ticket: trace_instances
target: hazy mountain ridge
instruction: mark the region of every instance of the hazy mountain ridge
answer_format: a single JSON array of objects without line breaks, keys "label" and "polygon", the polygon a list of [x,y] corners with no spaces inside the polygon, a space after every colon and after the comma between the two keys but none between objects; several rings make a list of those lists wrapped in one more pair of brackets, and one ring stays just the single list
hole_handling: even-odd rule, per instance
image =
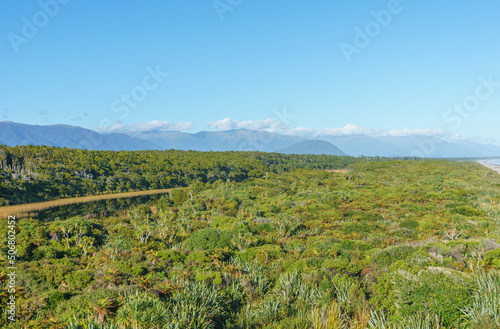
[{"label": "hazy mountain ridge", "polygon": [[209,131],[202,131],[194,134],[181,132],[165,131],[130,132],[129,135],[156,143],[165,150],[170,148],[184,150],[213,151],[257,151],[272,152],[277,149],[289,147],[295,143],[305,140],[303,138],[288,136],[262,131],[255,131],[244,129],[234,129],[236,130],[217,131],[213,132]]},{"label": "hazy mountain ridge", "polygon": [[123,134],[115,134],[104,135],[94,131],[76,126],[64,125],[52,125],[44,126],[23,124],[11,122],[0,122],[0,144],[4,144],[9,146],[24,145],[42,145],[64,147],[80,149],[105,150],[135,150],[158,149],[159,147],[155,144],[145,140],[139,139]]},{"label": "hazy mountain ridge", "polygon": [[332,136],[316,136],[314,140],[283,134],[243,129],[220,131],[205,131],[194,133],[155,130],[143,132],[135,132],[104,134],[80,127],[67,125],[50,125],[46,126],[32,125],[10,122],[0,122],[0,143],[11,146],[20,145],[41,145],[99,150],[141,150],[152,149],[159,150],[170,149],[208,151],[255,151],[293,153],[300,154],[308,153],[315,154],[334,154],[339,151],[343,154],[355,156],[385,156],[389,157],[406,156],[419,156],[440,158],[471,157],[493,157],[500,156],[500,146],[489,144],[482,144],[469,141],[462,141],[450,142],[436,137],[426,136],[409,136],[399,137],[387,136],[375,137],[364,135]]},{"label": "hazy mountain ridge", "polygon": [[299,142],[292,145],[283,149],[277,150],[275,151],[279,153],[290,154],[314,154],[337,155],[343,156],[348,155],[336,146],[326,141],[318,140],[309,140],[307,141]]}]

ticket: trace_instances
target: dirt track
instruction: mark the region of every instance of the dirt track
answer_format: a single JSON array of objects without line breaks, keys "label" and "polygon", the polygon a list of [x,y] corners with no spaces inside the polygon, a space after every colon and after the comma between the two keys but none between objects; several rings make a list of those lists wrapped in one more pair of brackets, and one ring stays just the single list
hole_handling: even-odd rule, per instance
[{"label": "dirt track", "polygon": [[0,207],[0,218],[6,218],[9,216],[16,216],[16,218],[28,217],[29,215],[39,211],[55,207],[73,204],[90,202],[102,200],[124,198],[148,195],[170,193],[173,189],[158,189],[156,190],[150,190],[131,192],[120,193],[81,197],[60,199],[56,200],[41,202],[9,206],[4,207]]}]

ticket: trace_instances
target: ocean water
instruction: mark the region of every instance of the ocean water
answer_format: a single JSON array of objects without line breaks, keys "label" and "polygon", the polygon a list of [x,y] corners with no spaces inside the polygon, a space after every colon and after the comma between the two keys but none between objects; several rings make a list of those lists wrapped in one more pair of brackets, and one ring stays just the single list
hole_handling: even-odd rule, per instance
[{"label": "ocean water", "polygon": [[488,160],[489,163],[496,165],[500,165],[500,159],[496,159],[492,160]]}]

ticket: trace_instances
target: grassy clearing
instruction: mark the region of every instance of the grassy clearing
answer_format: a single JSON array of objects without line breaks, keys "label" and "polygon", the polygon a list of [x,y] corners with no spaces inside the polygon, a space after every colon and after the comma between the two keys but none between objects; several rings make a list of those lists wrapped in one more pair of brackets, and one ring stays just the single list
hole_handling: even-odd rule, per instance
[{"label": "grassy clearing", "polygon": [[14,216],[18,218],[28,217],[37,212],[55,207],[81,203],[85,203],[103,200],[111,199],[126,198],[149,195],[170,193],[172,189],[157,189],[155,190],[149,190],[130,192],[110,194],[90,196],[71,198],[67,198],[49,201],[17,205],[12,206],[0,207],[0,218],[6,218],[9,216]]},{"label": "grassy clearing", "polygon": [[327,172],[345,173],[351,172],[354,170],[350,169],[333,169],[331,170],[324,170]]}]

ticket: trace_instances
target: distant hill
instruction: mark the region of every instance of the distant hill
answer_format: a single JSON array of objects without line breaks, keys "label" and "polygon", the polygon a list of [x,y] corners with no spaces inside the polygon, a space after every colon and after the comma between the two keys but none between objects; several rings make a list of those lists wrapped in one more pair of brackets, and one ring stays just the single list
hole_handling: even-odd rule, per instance
[{"label": "distant hill", "polygon": [[104,135],[91,130],[69,125],[50,125],[44,126],[23,124],[10,122],[0,122],[0,144],[11,146],[22,145],[41,145],[96,150],[134,150],[159,149],[159,147],[152,142],[134,138],[124,134],[114,134]]},{"label": "distant hill", "polygon": [[312,140],[290,135],[243,129],[220,131],[203,131],[196,133],[189,133],[174,131],[163,131],[155,130],[144,132],[135,132],[103,134],[91,130],[69,125],[51,125],[45,126],[31,125],[9,122],[0,122],[0,144],[5,144],[11,146],[32,144],[98,150],[142,150],[151,149],[160,150],[171,149],[205,151],[254,151],[291,153],[300,154],[345,154],[353,156],[378,156],[387,157],[416,156],[436,158],[475,158],[500,157],[500,146],[489,144],[484,144],[467,141],[457,141],[453,142],[430,136],[405,136],[401,137],[387,136],[376,137],[363,135],[333,136],[321,135]]},{"label": "distant hill", "polygon": [[379,137],[378,140],[401,150],[405,150],[408,155],[423,155],[427,157],[446,158],[469,157],[481,157],[500,156],[500,146],[488,144],[484,144],[460,140],[452,142],[435,137],[429,136],[406,136],[404,137]]},{"label": "distant hill", "polygon": [[350,135],[348,136],[318,136],[317,138],[321,140],[325,140],[332,143],[343,150],[350,155],[355,156],[383,156],[387,157],[410,156],[430,157],[434,158],[487,157],[491,157],[500,156],[500,146],[489,144],[484,144],[467,141],[458,141],[452,142],[431,136],[404,136],[400,137],[388,136],[373,137],[364,135]]},{"label": "distant hill", "polygon": [[282,135],[263,131],[256,131],[244,129],[234,129],[236,130],[218,131],[204,131],[192,134],[180,132],[166,131],[132,132],[128,133],[131,136],[147,140],[152,142],[164,149],[196,150],[201,151],[256,151],[271,152],[275,150],[288,147],[300,141],[304,141],[304,139],[299,137]]},{"label": "distant hill", "polygon": [[348,155],[345,153],[336,146],[326,141],[318,140],[310,140],[296,143],[284,149],[277,150],[275,151],[279,153],[290,154],[314,154],[337,155]]},{"label": "distant hill", "polygon": [[409,152],[402,148],[392,145],[391,144],[377,139],[377,138],[364,135],[350,135],[346,136],[318,136],[317,139],[325,140],[335,145],[350,155],[355,156],[402,156],[408,154]]}]

